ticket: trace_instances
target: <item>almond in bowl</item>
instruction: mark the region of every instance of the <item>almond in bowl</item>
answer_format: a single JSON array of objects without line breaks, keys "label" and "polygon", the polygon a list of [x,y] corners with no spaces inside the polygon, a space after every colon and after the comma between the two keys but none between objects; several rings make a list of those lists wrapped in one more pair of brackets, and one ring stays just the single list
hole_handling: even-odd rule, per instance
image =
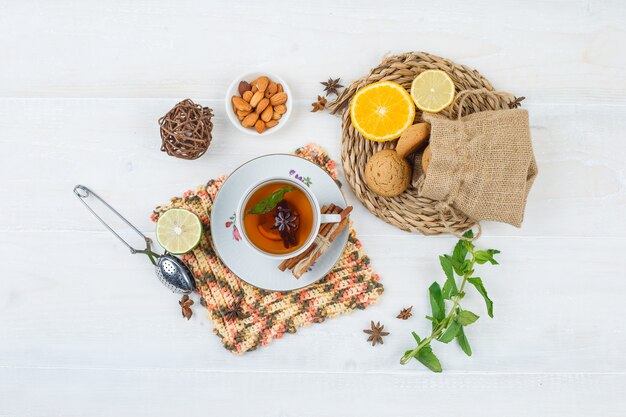
[{"label": "almond in bowl", "polygon": [[230,87],[226,99],[226,105],[229,118],[236,128],[251,134],[265,135],[277,130],[285,123],[290,113],[289,90],[283,80],[273,74],[263,73],[251,73],[238,78]]}]

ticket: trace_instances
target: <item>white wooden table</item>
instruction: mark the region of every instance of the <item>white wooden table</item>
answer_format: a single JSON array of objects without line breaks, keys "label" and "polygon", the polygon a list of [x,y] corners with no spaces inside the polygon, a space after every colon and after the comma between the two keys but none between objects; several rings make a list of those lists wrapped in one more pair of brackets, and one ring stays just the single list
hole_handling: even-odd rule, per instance
[{"label": "white wooden table", "polygon": [[[622,416],[626,414],[625,250],[626,240],[626,4],[622,1],[397,1],[235,2],[179,1],[7,1],[0,3],[0,252],[0,416],[200,415],[241,416]],[[481,271],[495,304],[495,319],[483,318],[467,332],[475,354],[468,359],[455,344],[434,346],[446,371],[436,376],[415,363],[401,367],[398,357],[412,345],[410,330],[427,333],[428,285],[442,276],[436,256],[451,250],[455,240],[450,236],[428,237],[401,232],[370,215],[348,191],[359,235],[387,289],[377,306],[304,329],[240,358],[225,352],[198,304],[190,322],[181,319],[176,297],[163,288],[143,257],[131,256],[79,203],[70,190],[77,182],[91,186],[149,234],[154,230],[148,216],[155,205],[263,153],[285,152],[313,140],[339,158],[340,121],[329,115],[308,112],[328,75],[350,81],[366,73],[386,54],[422,49],[479,69],[498,88],[526,96],[540,173],[529,200],[523,229],[487,222],[479,245],[501,249],[501,266]],[[263,140],[241,135],[225,119],[223,97],[226,87],[238,73],[257,68],[275,71],[290,82],[297,104],[288,127]],[[207,154],[197,161],[179,161],[160,152],[157,118],[186,96],[215,109],[214,140]],[[362,332],[371,319],[382,321],[391,333],[384,345],[371,348]],[[399,308],[413,304],[416,315],[406,322],[394,318]],[[475,311],[484,312],[481,300],[473,295],[468,301]]]}]

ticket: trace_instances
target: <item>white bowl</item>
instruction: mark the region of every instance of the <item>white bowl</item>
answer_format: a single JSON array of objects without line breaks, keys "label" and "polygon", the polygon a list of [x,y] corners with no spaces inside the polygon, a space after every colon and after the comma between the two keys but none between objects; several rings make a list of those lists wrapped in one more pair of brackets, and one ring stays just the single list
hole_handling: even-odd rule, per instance
[{"label": "white bowl", "polygon": [[[292,95],[288,85],[282,78],[275,74],[267,71],[257,71],[242,74],[233,81],[227,90],[225,100],[225,108],[229,119],[236,128],[245,133],[256,136],[265,136],[280,130],[288,121],[292,112]],[[282,84],[284,92],[288,95],[286,103],[287,110],[279,120],[277,125],[264,131],[265,132],[259,134],[254,128],[244,128],[232,108],[232,97],[235,95],[239,96],[238,86],[241,81],[251,82],[257,78],[264,75],[273,81]]]}]

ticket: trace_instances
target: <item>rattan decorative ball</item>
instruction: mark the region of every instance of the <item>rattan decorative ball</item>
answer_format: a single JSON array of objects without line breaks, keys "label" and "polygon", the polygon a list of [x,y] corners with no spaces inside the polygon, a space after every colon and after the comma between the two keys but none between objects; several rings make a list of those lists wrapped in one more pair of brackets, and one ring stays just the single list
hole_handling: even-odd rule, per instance
[{"label": "rattan decorative ball", "polygon": [[159,119],[160,133],[162,140],[161,150],[172,156],[183,159],[190,160],[197,159],[205,153],[211,143],[213,123],[211,121],[213,114],[211,109],[195,103],[190,99],[185,99],[174,106],[169,112]]}]

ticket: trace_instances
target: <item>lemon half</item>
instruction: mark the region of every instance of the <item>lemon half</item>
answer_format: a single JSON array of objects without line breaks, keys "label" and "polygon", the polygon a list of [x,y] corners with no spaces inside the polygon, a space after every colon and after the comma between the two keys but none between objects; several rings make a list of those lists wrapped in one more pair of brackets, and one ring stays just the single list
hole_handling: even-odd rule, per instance
[{"label": "lemon half", "polygon": [[437,113],[448,107],[454,99],[455,95],[455,87],[453,81],[444,71],[438,70],[426,70],[420,74],[413,80],[411,88],[411,96],[417,107],[424,112]]},{"label": "lemon half", "polygon": [[156,236],[159,243],[167,252],[174,254],[183,254],[189,252],[199,244],[202,234],[202,225],[199,218],[193,213],[185,209],[170,209],[160,216],[157,222],[156,229]]}]

